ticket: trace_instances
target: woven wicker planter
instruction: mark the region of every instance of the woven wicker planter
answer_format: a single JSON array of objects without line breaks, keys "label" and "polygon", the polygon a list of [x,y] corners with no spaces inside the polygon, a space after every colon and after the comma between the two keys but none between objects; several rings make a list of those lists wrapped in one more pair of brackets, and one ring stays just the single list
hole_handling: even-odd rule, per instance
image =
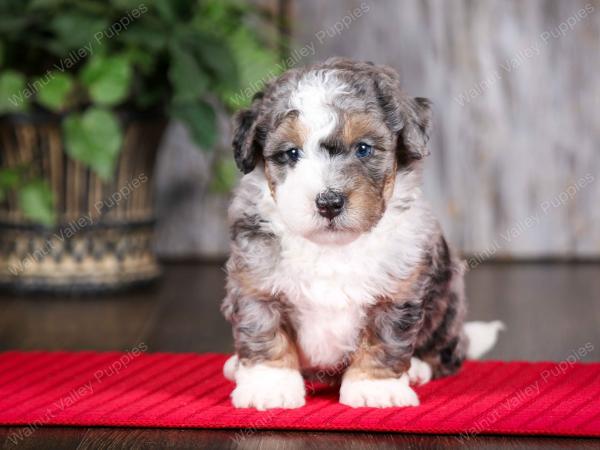
[{"label": "woven wicker planter", "polygon": [[17,199],[13,194],[0,204],[0,288],[29,292],[33,291],[56,292],[112,291],[152,281],[160,274],[152,243],[154,216],[151,180],[156,152],[165,127],[163,117],[123,114],[122,118],[124,126],[124,143],[113,181],[106,183],[80,164],[68,158],[64,152],[59,117],[50,115],[31,115],[9,116],[0,119],[0,167],[30,166],[51,185],[57,201],[58,225],[55,229],[49,229],[27,222],[17,207]]}]

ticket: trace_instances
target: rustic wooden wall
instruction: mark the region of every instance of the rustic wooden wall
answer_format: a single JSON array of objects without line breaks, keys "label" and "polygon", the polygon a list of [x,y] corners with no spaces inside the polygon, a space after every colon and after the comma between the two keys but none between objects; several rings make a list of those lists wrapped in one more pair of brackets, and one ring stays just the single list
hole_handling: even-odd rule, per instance
[{"label": "rustic wooden wall", "polygon": [[[289,64],[298,65],[336,55],[388,64],[399,70],[407,92],[434,100],[435,126],[431,141],[432,154],[426,162],[426,193],[431,200],[453,245],[474,256],[472,262],[493,257],[600,257],[600,0],[398,0],[342,1],[296,0],[293,9],[294,50]],[[204,254],[203,242],[208,244],[213,254],[225,250],[226,230],[214,220],[224,205],[200,199],[202,182],[201,164],[184,158],[198,159],[197,155],[181,149],[178,139],[164,149],[163,161],[170,161],[161,168],[159,198],[178,199],[178,191],[186,200],[181,200],[177,214],[162,217],[160,250],[165,254]]]}]

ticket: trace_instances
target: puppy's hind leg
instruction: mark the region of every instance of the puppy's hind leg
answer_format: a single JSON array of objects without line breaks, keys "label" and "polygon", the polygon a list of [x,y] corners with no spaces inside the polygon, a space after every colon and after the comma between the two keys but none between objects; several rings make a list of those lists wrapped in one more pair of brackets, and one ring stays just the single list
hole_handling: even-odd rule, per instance
[{"label": "puppy's hind leg", "polygon": [[432,369],[428,362],[423,361],[418,358],[412,357],[410,367],[408,371],[408,375],[410,383],[416,385],[421,385],[426,383],[430,381],[432,377]]},{"label": "puppy's hind leg", "polygon": [[[448,298],[447,308],[444,317],[433,333],[426,334],[417,347],[414,356],[430,366],[433,379],[453,374],[458,371],[465,359],[477,359],[492,348],[496,342],[499,331],[504,329],[504,325],[501,321],[485,322],[471,322],[463,323],[464,308],[462,304],[463,300],[459,297],[460,293],[451,292]],[[420,367],[418,362],[416,367]]]},{"label": "puppy's hind leg", "polygon": [[[430,319],[425,321],[429,327],[423,327],[414,356],[430,365],[433,379],[457,373],[462,364],[467,357],[468,339],[464,332],[463,323],[465,312],[464,297],[461,289],[451,290],[431,299],[428,311]],[[458,284],[460,288],[463,280],[459,280]]]}]

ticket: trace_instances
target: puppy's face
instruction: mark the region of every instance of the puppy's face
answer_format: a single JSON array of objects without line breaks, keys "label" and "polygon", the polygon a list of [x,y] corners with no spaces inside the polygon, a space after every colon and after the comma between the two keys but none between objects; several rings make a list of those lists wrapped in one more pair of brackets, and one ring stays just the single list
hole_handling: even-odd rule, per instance
[{"label": "puppy's face", "polygon": [[[329,63],[301,72],[293,72],[283,76],[255,101],[253,108],[240,114],[234,147],[238,157],[248,146],[245,159],[236,158],[241,169],[247,172],[262,162],[271,193],[283,220],[290,230],[318,243],[333,244],[348,243],[377,224],[393,191],[397,170],[420,158],[425,148],[409,148],[409,133],[426,133],[419,123],[419,108],[427,108],[426,102],[405,98],[397,85],[397,80],[389,70],[370,65],[337,60],[334,64]],[[388,94],[380,83],[388,83]],[[414,110],[403,111],[412,106]]]},{"label": "puppy's face", "polygon": [[[321,243],[344,243],[352,240],[375,225],[383,213],[386,201],[390,197],[396,171],[396,160],[393,137],[378,112],[359,109],[338,109],[328,104],[316,104],[308,108],[292,109],[267,137],[264,152],[265,171],[271,191],[283,219],[290,229],[313,241]],[[304,88],[295,95],[315,95],[310,89]],[[293,98],[292,104],[299,103]]]}]

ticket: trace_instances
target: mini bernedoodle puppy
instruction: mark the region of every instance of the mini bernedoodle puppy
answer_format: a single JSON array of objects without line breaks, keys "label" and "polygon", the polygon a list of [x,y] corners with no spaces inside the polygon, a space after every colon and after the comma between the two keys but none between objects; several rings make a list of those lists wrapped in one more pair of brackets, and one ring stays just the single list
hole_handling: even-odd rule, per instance
[{"label": "mini bernedoodle puppy", "polygon": [[305,378],[336,378],[341,381],[340,402],[353,407],[418,406],[419,400],[411,385],[456,372],[466,356],[478,356],[493,346],[500,322],[464,324],[463,264],[453,256],[421,192],[422,159],[429,153],[426,146],[431,119],[430,102],[424,98],[411,98],[401,91],[398,74],[388,67],[336,58],[314,66],[287,71],[254,97],[251,107],[238,113],[233,144],[236,163],[244,174],[230,207],[231,255],[227,265],[227,295],[221,309],[233,328],[236,354],[225,364],[224,374],[237,383],[231,397],[235,407],[274,408],[296,408],[305,404]]}]

